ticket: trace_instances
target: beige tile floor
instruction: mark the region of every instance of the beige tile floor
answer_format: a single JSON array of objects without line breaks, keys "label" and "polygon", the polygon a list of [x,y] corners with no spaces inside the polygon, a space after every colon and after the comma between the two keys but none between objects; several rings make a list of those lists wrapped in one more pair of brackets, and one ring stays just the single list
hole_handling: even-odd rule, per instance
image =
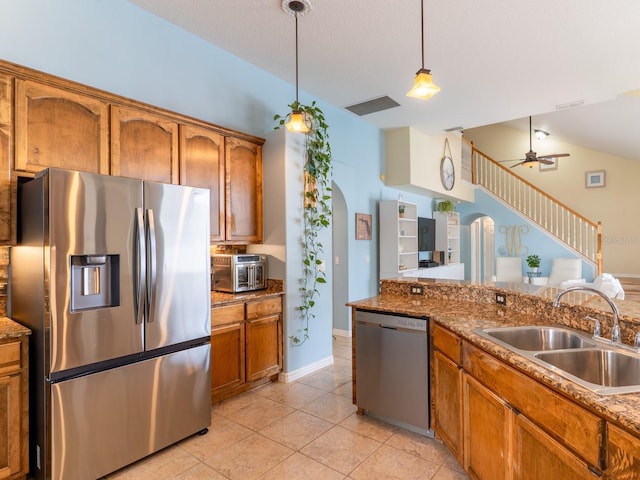
[{"label": "beige tile floor", "polygon": [[453,480],[468,478],[444,446],[439,442],[355,413],[356,408],[351,401],[351,339],[338,337],[334,342],[335,364],[290,384],[274,383],[233,398],[212,407],[211,426],[207,435],[192,437],[108,476],[108,480],[252,480],[335,480],[408,479]]}]

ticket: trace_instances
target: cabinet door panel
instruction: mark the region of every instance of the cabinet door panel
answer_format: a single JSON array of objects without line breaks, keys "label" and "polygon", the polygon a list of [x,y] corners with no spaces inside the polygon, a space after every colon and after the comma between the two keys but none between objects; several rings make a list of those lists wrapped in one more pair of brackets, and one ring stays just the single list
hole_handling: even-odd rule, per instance
[{"label": "cabinet door panel", "polygon": [[581,461],[574,455],[532,423],[522,415],[514,415],[513,448],[514,455],[513,464],[513,479],[518,480],[545,480],[549,479],[580,480],[600,477],[588,469],[587,464]]},{"label": "cabinet door panel", "polygon": [[281,338],[282,334],[281,327],[280,315],[271,315],[258,319],[247,322],[247,380],[251,381],[271,375],[279,372],[281,368],[281,351],[282,347]]},{"label": "cabinet door panel", "polygon": [[10,376],[0,377],[0,478],[7,478],[12,475],[18,473],[24,467],[21,462],[22,458],[21,417],[22,412],[20,387],[21,387],[20,374],[16,374]]},{"label": "cabinet door panel", "polygon": [[13,126],[13,82],[12,78],[4,75],[0,75],[0,244],[10,244],[12,239],[11,198],[11,163],[13,144],[12,138]]},{"label": "cabinet door panel", "polygon": [[220,134],[211,130],[190,125],[180,125],[180,184],[197,187],[210,188],[210,233],[212,242],[220,242],[225,240],[225,218],[224,195],[225,182],[224,169],[224,137]]},{"label": "cabinet door panel", "polygon": [[475,478],[490,480],[506,478],[509,467],[509,419],[510,411],[503,401],[468,375],[464,374],[464,437],[465,441],[464,452],[464,459],[465,469]]},{"label": "cabinet door panel", "polygon": [[609,423],[608,429],[607,464],[607,474],[606,478],[611,479],[640,480],[640,439]]},{"label": "cabinet door panel", "polygon": [[463,464],[462,415],[462,369],[438,351],[434,352],[434,364],[433,368],[434,380],[434,427],[436,432],[441,438],[459,463]]},{"label": "cabinet door panel", "polygon": [[245,383],[245,328],[244,323],[236,323],[225,326],[212,329],[211,340],[211,378],[212,396],[219,391],[227,389],[231,387]]},{"label": "cabinet door panel", "polygon": [[135,109],[113,106],[112,110],[111,131],[112,175],[121,176],[165,183],[178,183],[178,126],[176,122],[170,121],[161,116]]},{"label": "cabinet door panel", "polygon": [[56,167],[95,173],[108,173],[108,107],[105,102],[89,97],[30,81],[17,80],[16,107],[16,170],[36,172],[48,167]]},{"label": "cabinet door panel", "polygon": [[225,184],[226,196],[226,242],[253,243],[262,242],[262,146],[243,140],[227,137],[225,141],[225,168],[226,180]]}]

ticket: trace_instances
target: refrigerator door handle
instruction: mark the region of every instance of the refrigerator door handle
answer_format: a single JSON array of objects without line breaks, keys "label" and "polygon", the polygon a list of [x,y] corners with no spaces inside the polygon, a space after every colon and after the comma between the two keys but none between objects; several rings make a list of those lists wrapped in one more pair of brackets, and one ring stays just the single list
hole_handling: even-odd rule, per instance
[{"label": "refrigerator door handle", "polygon": [[148,250],[147,255],[147,273],[149,278],[147,284],[147,323],[153,322],[155,318],[155,305],[156,283],[157,278],[156,275],[157,268],[156,259],[156,233],[153,209],[146,209],[147,231],[147,246]]},{"label": "refrigerator door handle", "polygon": [[145,297],[146,271],[144,267],[146,263],[145,234],[143,212],[142,208],[135,208],[135,234],[133,257],[133,269],[135,273],[134,282],[135,314],[135,323],[138,324],[142,323],[145,309],[145,305],[144,301]]}]

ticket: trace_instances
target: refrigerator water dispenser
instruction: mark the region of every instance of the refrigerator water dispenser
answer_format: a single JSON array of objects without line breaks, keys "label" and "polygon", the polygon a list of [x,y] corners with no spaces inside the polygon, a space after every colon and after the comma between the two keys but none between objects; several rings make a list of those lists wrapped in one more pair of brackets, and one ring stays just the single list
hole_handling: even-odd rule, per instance
[{"label": "refrigerator water dispenser", "polygon": [[119,255],[82,255],[78,256],[71,256],[71,312],[108,307],[119,306],[120,302],[119,281]]}]

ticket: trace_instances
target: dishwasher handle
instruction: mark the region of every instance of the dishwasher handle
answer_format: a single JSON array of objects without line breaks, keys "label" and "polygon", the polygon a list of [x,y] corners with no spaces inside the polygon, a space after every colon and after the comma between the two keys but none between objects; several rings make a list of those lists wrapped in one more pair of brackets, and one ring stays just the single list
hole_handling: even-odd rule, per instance
[{"label": "dishwasher handle", "polygon": [[426,327],[424,324],[419,328],[408,328],[404,325],[390,325],[385,323],[366,321],[368,320],[357,320],[356,322],[357,326],[365,327],[388,330],[390,331],[405,332],[413,334],[419,334],[426,335]]}]

